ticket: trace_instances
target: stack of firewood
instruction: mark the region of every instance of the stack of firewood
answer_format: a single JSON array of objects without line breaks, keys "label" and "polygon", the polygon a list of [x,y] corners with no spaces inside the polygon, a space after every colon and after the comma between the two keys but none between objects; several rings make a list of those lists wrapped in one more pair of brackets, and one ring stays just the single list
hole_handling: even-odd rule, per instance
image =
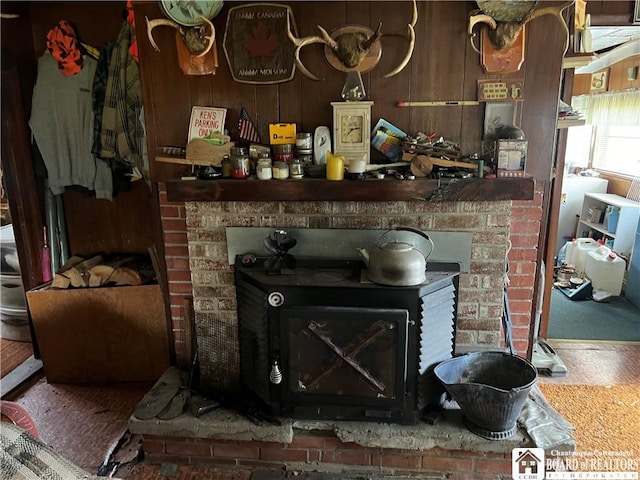
[{"label": "stack of firewood", "polygon": [[79,256],[74,256],[55,274],[50,287],[63,289],[72,288],[97,287],[115,285],[128,285],[132,286],[152,283],[157,280],[151,259],[148,255],[97,255],[86,259]]}]

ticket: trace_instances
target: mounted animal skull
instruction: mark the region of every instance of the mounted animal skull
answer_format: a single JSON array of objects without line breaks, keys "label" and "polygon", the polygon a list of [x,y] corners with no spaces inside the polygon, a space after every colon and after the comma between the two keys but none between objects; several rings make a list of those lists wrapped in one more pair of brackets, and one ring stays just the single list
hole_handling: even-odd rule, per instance
[{"label": "mounted animal skull", "polygon": [[[306,68],[300,58],[300,51],[302,47],[312,44],[319,43],[326,45],[327,49],[325,53],[328,61],[333,67],[345,72],[354,71],[362,73],[372,70],[378,63],[381,52],[381,42],[382,38],[391,36],[404,38],[409,44],[407,52],[398,66],[384,76],[386,78],[392,77],[404,69],[410,60],[415,46],[415,32],[414,28],[417,22],[417,9],[416,0],[413,0],[413,16],[406,35],[398,34],[382,34],[382,23],[380,23],[375,31],[360,25],[350,25],[338,28],[331,35],[322,27],[318,25],[321,36],[312,36],[301,38],[296,38],[291,31],[291,23],[288,17],[287,32],[289,37],[296,47],[295,52],[295,60],[296,64],[303,74],[309,78],[316,81],[320,79]],[[369,62],[364,62],[367,57],[375,57]]]},{"label": "mounted animal skull", "polygon": [[[145,18],[147,25],[147,35],[152,46],[157,52],[161,52],[155,41],[152,34],[152,30],[158,26],[169,26],[177,29],[185,45],[191,54],[197,57],[203,57],[210,51],[215,41],[215,29],[211,21],[205,17],[201,17],[204,23],[197,26],[187,28],[167,19],[161,19],[149,20],[146,16]],[[206,29],[210,30],[209,34]]]},{"label": "mounted animal skull", "polygon": [[520,0],[478,0],[477,3],[481,10],[475,12],[469,19],[468,31],[472,47],[476,52],[481,53],[473,40],[476,35],[473,31],[475,26],[479,23],[486,23],[489,27],[488,36],[494,47],[499,51],[505,50],[512,46],[525,25],[534,19],[549,14],[556,16],[565,31],[565,40],[564,53],[568,49],[569,31],[561,12],[575,2],[572,0],[559,6],[551,7],[537,8],[537,0],[526,1]]}]

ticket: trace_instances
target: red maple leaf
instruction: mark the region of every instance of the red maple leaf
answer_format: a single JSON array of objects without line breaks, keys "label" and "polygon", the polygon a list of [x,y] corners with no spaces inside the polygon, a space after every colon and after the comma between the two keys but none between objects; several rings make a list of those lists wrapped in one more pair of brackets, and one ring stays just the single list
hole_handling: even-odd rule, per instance
[{"label": "red maple leaf", "polygon": [[252,36],[245,37],[244,46],[252,57],[269,57],[273,55],[280,45],[276,34],[270,34],[264,24],[260,23],[252,32]]}]

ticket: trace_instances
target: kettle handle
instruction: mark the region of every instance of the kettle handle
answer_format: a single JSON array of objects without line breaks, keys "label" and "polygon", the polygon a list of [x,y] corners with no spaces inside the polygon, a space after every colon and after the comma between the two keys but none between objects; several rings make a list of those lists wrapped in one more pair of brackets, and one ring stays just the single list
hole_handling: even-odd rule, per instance
[{"label": "kettle handle", "polygon": [[431,244],[431,249],[427,255],[424,255],[426,260],[433,252],[434,248],[434,243],[427,234],[420,230],[410,227],[399,226],[388,230],[381,235],[378,242],[378,247],[380,247],[382,242],[383,237],[388,233],[392,231],[407,231],[421,236],[427,240]]}]

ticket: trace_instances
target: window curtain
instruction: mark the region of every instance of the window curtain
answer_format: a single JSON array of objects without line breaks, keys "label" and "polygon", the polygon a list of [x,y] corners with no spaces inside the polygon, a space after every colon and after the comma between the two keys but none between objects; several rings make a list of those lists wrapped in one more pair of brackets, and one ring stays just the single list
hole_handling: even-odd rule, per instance
[{"label": "window curtain", "polygon": [[599,125],[636,126],[640,126],[640,90],[635,89],[633,90],[628,90],[605,93],[581,95],[572,98],[572,107],[580,111],[585,118],[588,124]]}]

